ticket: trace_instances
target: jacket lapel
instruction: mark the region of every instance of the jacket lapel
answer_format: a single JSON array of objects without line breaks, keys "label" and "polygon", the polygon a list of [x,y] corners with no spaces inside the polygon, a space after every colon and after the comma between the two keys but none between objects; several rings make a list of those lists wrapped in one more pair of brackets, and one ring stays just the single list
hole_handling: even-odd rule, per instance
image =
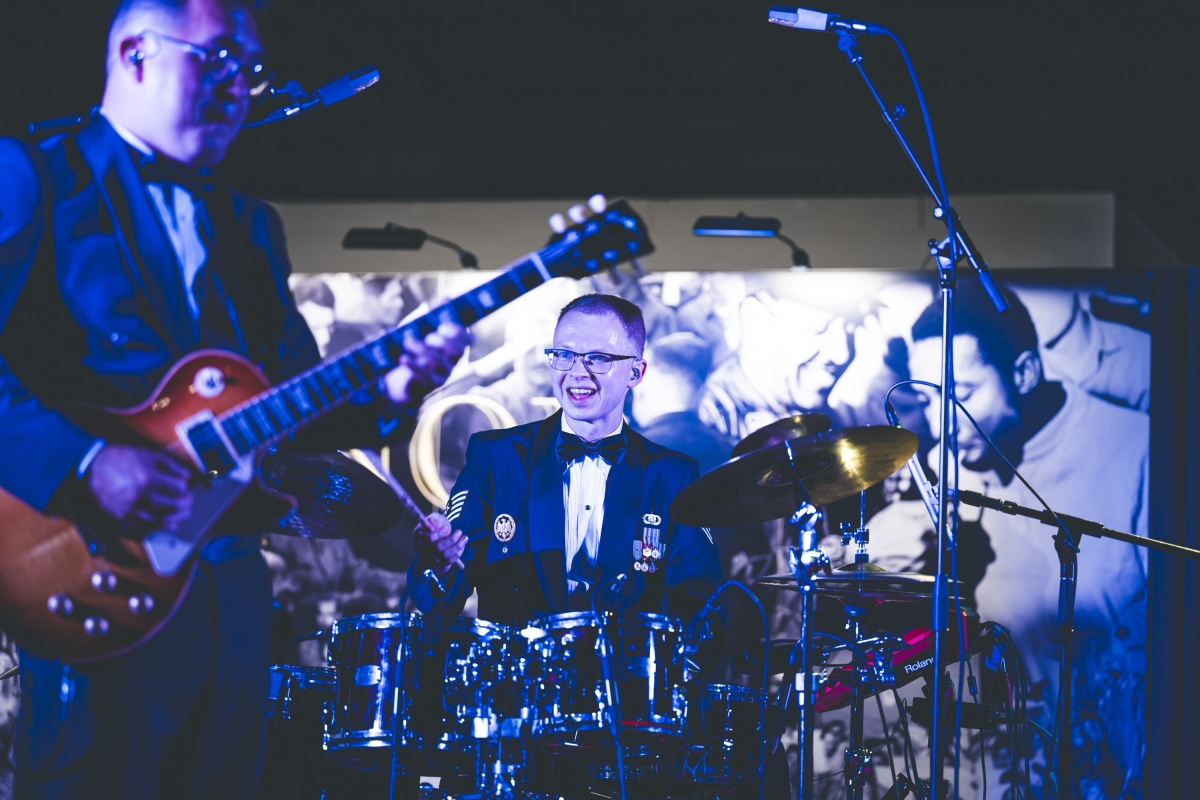
[{"label": "jacket lapel", "polygon": [[177,257],[146,191],[129,151],[129,147],[103,118],[98,118],[77,135],[79,148],[112,215],[117,236],[123,240],[122,249],[135,285],[146,295],[157,316],[157,322],[165,334],[164,338],[180,352],[190,349],[199,341],[184,294]]},{"label": "jacket lapel", "polygon": [[538,424],[535,430],[530,456],[530,478],[527,528],[529,535],[529,550],[551,613],[560,613],[566,610],[566,577],[564,547],[565,513],[563,498],[563,471],[555,450],[561,423],[561,411]]},{"label": "jacket lapel", "polygon": [[629,595],[640,582],[636,581],[632,569],[632,542],[640,537],[640,511],[642,504],[642,484],[644,457],[640,437],[626,426],[627,450],[621,460],[612,466],[609,472],[605,493],[604,518],[597,560],[597,579],[606,583],[620,573],[625,571],[627,579],[622,595]]}]

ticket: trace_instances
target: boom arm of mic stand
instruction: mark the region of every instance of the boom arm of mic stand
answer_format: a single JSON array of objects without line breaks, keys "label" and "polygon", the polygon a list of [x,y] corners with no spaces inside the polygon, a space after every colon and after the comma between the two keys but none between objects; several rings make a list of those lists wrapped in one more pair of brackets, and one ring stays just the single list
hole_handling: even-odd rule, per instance
[{"label": "boom arm of mic stand", "polygon": [[1022,516],[1036,520],[1046,525],[1058,528],[1059,520],[1075,535],[1088,535],[1098,538],[1109,538],[1138,546],[1188,558],[1200,559],[1200,550],[1108,528],[1100,523],[1062,514],[1055,516],[1053,512],[1021,506],[1014,502],[996,499],[973,491],[961,490],[956,493],[960,501],[968,505],[996,510],[1009,515]]},{"label": "boom arm of mic stand", "polygon": [[992,280],[986,262],[966,232],[959,218],[952,208],[945,208],[946,202],[932,182],[897,123],[899,117],[889,108],[865,71],[862,56],[858,49],[855,35],[842,31],[838,31],[838,46],[858,72],[881,110],[885,122],[901,146],[926,188],[937,204],[935,216],[945,222],[954,235],[956,255],[964,255],[977,273],[982,284],[998,313],[1004,313],[1009,309],[1009,305]]}]

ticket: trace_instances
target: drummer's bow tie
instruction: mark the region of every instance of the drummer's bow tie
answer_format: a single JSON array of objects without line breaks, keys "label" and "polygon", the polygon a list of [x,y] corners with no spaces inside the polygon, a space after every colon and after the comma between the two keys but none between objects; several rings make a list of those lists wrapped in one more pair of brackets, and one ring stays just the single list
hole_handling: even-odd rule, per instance
[{"label": "drummer's bow tie", "polygon": [[599,456],[611,465],[616,463],[621,459],[627,448],[626,438],[623,432],[607,437],[596,442],[586,442],[577,435],[563,431],[560,435],[557,447],[557,453],[559,458],[564,464],[568,464],[582,457]]}]

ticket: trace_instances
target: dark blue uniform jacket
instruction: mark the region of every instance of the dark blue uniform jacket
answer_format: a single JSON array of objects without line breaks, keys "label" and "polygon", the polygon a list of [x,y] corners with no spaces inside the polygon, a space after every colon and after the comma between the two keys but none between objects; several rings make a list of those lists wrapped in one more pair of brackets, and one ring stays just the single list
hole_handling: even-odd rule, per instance
[{"label": "dark blue uniform jacket", "polygon": [[[463,558],[467,570],[458,570],[442,598],[435,585],[420,577],[429,563],[419,555],[409,571],[410,595],[422,612],[458,615],[473,589],[478,591],[478,617],[506,624],[522,625],[537,615],[587,609],[586,599],[577,592],[568,596],[564,546],[565,515],[563,489],[563,466],[555,453],[562,419],[560,411],[546,420],[514,428],[474,434],[468,443],[466,464],[452,491],[449,511],[459,511],[452,524],[470,539]],[[603,524],[594,576],[602,590],[600,606],[666,613],[686,621],[705,601],[721,577],[716,549],[706,529],[674,523],[668,510],[676,495],[699,475],[694,458],[659,446],[626,427],[628,450],[610,470],[606,488]],[[644,541],[651,526],[664,543],[662,559],[653,573],[634,570],[634,541]],[[628,576],[617,597],[602,588],[621,572]],[[516,524],[510,537],[509,518]]]},{"label": "dark blue uniform jacket", "polygon": [[[208,347],[226,348],[247,356],[274,382],[317,364],[319,350],[287,287],[290,270],[279,214],[267,203],[224,188],[192,189],[212,223],[200,230],[209,254],[202,275],[205,300],[200,321],[190,315],[176,255],[142,182],[137,155],[99,114],[81,130],[33,144],[0,137],[0,487],[41,511],[73,473],[94,439],[53,407],[71,400],[124,408],[144,400],[170,366],[187,352]],[[371,444],[396,427],[382,401],[362,396],[360,404],[376,406],[375,413],[336,413],[319,423],[340,448]],[[316,434],[311,449],[327,449]]]}]

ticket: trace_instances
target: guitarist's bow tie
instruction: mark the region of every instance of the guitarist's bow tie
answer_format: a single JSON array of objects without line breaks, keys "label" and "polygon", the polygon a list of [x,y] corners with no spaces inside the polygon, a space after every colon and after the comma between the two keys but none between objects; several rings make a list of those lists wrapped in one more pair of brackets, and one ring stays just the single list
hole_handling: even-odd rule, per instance
[{"label": "guitarist's bow tie", "polygon": [[146,183],[172,184],[180,186],[197,198],[203,197],[203,193],[213,190],[216,180],[215,175],[207,168],[194,169],[161,155],[151,156],[135,153],[135,161],[142,180]]},{"label": "guitarist's bow tie", "polygon": [[577,459],[590,456],[599,456],[611,465],[617,463],[625,453],[627,448],[626,438],[623,431],[595,442],[586,442],[574,434],[562,431],[559,436],[557,447],[557,454],[560,460],[564,465],[568,465]]}]

